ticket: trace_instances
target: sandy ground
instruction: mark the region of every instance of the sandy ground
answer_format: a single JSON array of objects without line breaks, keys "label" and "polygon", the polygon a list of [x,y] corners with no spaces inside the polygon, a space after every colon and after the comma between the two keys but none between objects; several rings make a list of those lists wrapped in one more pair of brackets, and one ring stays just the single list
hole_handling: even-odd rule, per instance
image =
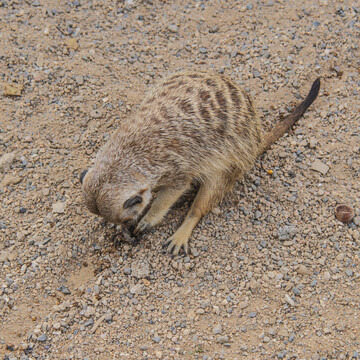
[{"label": "sandy ground", "polygon": [[[359,205],[360,131],[359,113],[360,97],[359,5],[357,1],[292,1],[276,0],[254,1],[62,1],[20,1],[0,0],[0,200],[0,353],[2,359],[341,359],[359,358],[360,349],[360,264],[360,209]],[[230,75],[252,95],[267,129],[304,97],[316,77],[321,76],[322,87],[318,98],[293,131],[274,145],[216,209],[204,218],[192,235],[189,256],[172,258],[162,251],[162,243],[181,222],[192,196],[185,197],[168,215],[162,225],[150,232],[136,248],[121,242],[116,248],[112,240],[117,229],[90,213],[83,204],[78,177],[81,171],[90,165],[98,149],[156,81],[173,71],[205,69]],[[345,225],[334,217],[334,207],[344,202],[355,209],[355,218]]]}]

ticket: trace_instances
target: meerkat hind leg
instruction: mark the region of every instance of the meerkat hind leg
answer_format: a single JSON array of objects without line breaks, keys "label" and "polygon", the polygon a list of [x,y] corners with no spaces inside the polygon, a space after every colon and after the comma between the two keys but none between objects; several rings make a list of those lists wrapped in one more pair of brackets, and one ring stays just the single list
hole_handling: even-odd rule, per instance
[{"label": "meerkat hind leg", "polygon": [[188,188],[189,188],[190,184],[185,184],[180,187],[166,186],[162,187],[159,191],[149,210],[140,221],[136,228],[134,232],[135,235],[139,234],[144,231],[151,228],[160,223],[163,218],[171,207]]},{"label": "meerkat hind leg", "polygon": [[163,244],[167,246],[167,250],[174,255],[177,255],[182,247],[186,254],[188,251],[188,242],[193,230],[203,216],[207,214],[223,197],[223,195],[233,186],[234,180],[227,176],[219,176],[219,178],[211,181],[207,180],[201,183],[200,187],[192,205],[183,222],[176,232]]}]

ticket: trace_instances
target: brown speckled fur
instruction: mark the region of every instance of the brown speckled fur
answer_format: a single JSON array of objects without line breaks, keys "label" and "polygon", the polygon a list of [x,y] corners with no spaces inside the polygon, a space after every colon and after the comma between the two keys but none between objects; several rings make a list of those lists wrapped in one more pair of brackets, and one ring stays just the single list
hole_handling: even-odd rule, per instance
[{"label": "brown speckled fur", "polygon": [[[138,109],[129,117],[121,121],[117,130],[98,154],[95,164],[84,177],[82,188],[86,204],[91,211],[114,223],[121,224],[137,221],[151,200],[153,190],[158,193],[149,210],[137,225],[136,234],[158,224],[175,201],[189,188],[192,181],[197,180],[200,185],[198,193],[182,225],[167,242],[169,251],[177,255],[181,247],[187,252],[189,238],[193,229],[201,218],[215,206],[232,187],[235,181],[251,168],[255,160],[270,144],[263,141],[260,120],[248,94],[226,76],[204,72],[184,72],[175,74],[160,82],[144,100]],[[139,195],[143,201],[128,208],[124,208],[125,201]],[[277,130],[277,139],[292,125],[288,120],[287,129]],[[264,137],[272,142],[276,140],[270,133]]]}]

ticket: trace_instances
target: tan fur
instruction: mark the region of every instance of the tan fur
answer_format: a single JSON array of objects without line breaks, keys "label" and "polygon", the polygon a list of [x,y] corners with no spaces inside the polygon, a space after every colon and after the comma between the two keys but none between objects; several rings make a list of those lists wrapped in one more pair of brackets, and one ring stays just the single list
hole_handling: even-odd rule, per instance
[{"label": "tan fur", "polygon": [[[121,224],[129,224],[137,221],[151,200],[151,195],[154,191],[158,193],[149,210],[137,225],[135,232],[137,234],[158,224],[173,204],[189,187],[194,180],[199,181],[200,187],[195,199],[184,221],[177,231],[167,241],[169,251],[177,255],[182,247],[187,252],[189,238],[198,221],[214,207],[232,187],[235,181],[243,176],[252,166],[256,158],[269,144],[263,144],[260,120],[247,93],[226,76],[203,72],[185,72],[175,74],[162,81],[155,87],[131,116],[123,120],[114,134],[98,154],[95,164],[84,177],[82,188],[86,204],[91,211],[114,223]],[[142,198],[141,202],[129,207],[124,202],[137,196]]]}]

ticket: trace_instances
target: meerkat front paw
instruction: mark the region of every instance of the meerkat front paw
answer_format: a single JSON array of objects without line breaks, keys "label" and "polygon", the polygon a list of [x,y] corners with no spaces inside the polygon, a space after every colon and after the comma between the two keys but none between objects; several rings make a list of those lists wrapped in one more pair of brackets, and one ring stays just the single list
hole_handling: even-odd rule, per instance
[{"label": "meerkat front paw", "polygon": [[137,236],[153,227],[153,225],[144,218],[143,218],[138,224],[133,232],[133,234]]},{"label": "meerkat front paw", "polygon": [[179,254],[179,253],[182,248],[185,255],[188,253],[188,243],[189,237],[184,234],[180,233],[182,232],[176,231],[170,238],[165,241],[164,246],[165,247],[167,247],[167,251],[175,256]]}]

